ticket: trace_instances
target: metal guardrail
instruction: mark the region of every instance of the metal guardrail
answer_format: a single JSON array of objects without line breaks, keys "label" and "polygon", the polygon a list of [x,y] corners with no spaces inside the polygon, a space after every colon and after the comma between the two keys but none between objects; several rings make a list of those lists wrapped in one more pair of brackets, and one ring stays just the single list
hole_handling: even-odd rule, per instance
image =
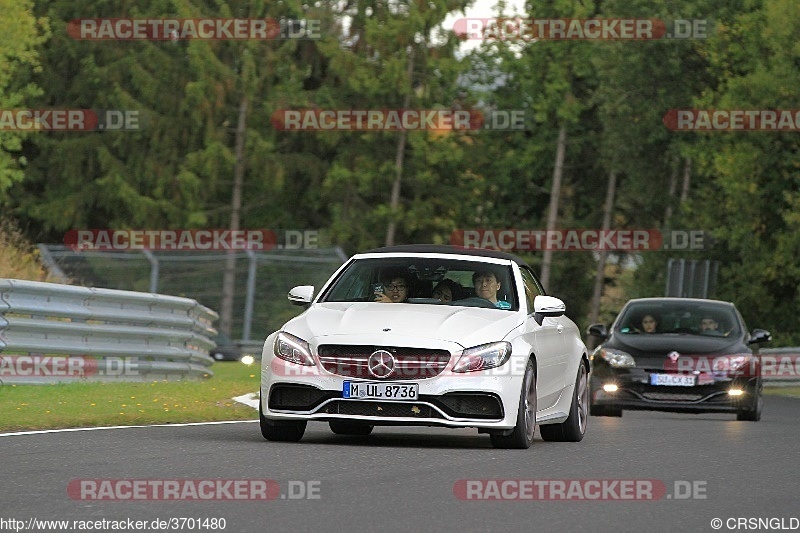
[{"label": "metal guardrail", "polygon": [[800,347],[783,347],[779,348],[764,348],[759,351],[761,358],[761,369],[764,386],[776,387],[785,386],[800,386]]},{"label": "metal guardrail", "polygon": [[82,380],[101,381],[142,381],[188,379],[200,379],[214,375],[209,367],[214,363],[208,352],[215,346],[216,331],[212,326],[219,315],[192,299],[157,294],[8,279],[0,279],[0,384],[22,383],[37,384]]},{"label": "metal guardrail", "polygon": [[86,286],[99,285],[114,289],[178,295],[198,300],[215,309],[221,309],[224,291],[222,282],[229,255],[234,255],[236,275],[233,322],[230,331],[226,332],[230,338],[261,342],[272,331],[276,330],[299,311],[286,303],[286,293],[301,280],[303,284],[320,286],[349,258],[339,247],[291,249],[287,248],[264,251],[241,250],[230,254],[225,251],[154,251],[143,250],[95,251],[77,251],[62,244],[38,244],[40,255],[52,279],[62,283],[73,283]]},{"label": "metal guardrail", "polygon": [[240,348],[243,354],[248,354],[253,356],[257,359],[261,358],[263,346],[265,342],[265,338],[264,340],[244,340],[236,341],[237,346]]}]

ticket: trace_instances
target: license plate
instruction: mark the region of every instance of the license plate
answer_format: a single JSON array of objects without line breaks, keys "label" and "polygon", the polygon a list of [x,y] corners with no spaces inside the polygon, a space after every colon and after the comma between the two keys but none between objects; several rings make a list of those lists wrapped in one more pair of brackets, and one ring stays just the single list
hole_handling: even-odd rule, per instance
[{"label": "license plate", "polygon": [[380,400],[417,400],[418,396],[418,383],[412,383],[404,384],[394,383],[372,382],[357,382],[345,381],[343,384],[343,398],[347,399]]},{"label": "license plate", "polygon": [[657,386],[694,386],[696,382],[695,375],[667,374],[650,374],[650,384]]}]

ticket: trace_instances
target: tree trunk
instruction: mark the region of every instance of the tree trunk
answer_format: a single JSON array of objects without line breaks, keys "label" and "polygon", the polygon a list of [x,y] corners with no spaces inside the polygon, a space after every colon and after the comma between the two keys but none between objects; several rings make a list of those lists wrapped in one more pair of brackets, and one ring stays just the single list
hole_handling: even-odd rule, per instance
[{"label": "tree trunk", "polygon": [[[399,207],[402,176],[403,174],[404,157],[407,139],[407,131],[403,128],[399,133],[395,164],[395,178],[392,187],[390,202],[390,219],[387,228],[385,240],[385,246],[392,246],[395,244],[396,222],[395,218]],[[409,57],[407,67],[407,71],[408,91],[404,98],[403,109],[407,109],[410,105],[414,61],[412,48],[409,52]]]},{"label": "tree trunk", "polygon": [[395,242],[396,222],[394,218],[397,212],[399,204],[401,184],[403,169],[404,155],[407,138],[407,130],[401,130],[396,153],[395,170],[396,171],[391,193],[390,204],[390,214],[391,218],[387,227],[385,242],[385,246],[393,246]]},{"label": "tree trunk", "polygon": [[[562,125],[559,131],[555,164],[553,174],[553,179],[546,229],[548,233],[555,230],[558,214],[560,191],[563,173],[563,168],[565,155],[566,137],[566,126]],[[546,237],[540,280],[545,290],[548,291],[552,258],[552,250],[549,250],[547,244],[548,240]]]},{"label": "tree trunk", "polygon": [[[592,324],[598,321],[601,299],[603,294],[605,275],[605,269],[608,253],[606,250],[600,250],[593,291],[593,295],[590,313],[589,323]],[[604,208],[602,227],[602,233],[610,231],[611,220],[614,204],[617,178],[615,169],[610,172],[607,188],[607,193]]]},{"label": "tree trunk", "polygon": [[686,158],[684,168],[683,180],[682,191],[680,199],[680,203],[683,204],[688,199],[688,195],[690,186],[691,178],[691,172],[692,162],[691,158]]},{"label": "tree trunk", "polygon": [[664,217],[664,227],[665,229],[669,227],[669,223],[673,212],[673,206],[677,185],[680,161],[679,156],[676,155],[673,160],[672,165],[672,170],[670,176],[668,195],[668,202]]},{"label": "tree trunk", "polygon": [[[235,138],[235,160],[230,223],[229,227],[230,231],[238,231],[240,224],[240,215],[242,200],[242,185],[245,166],[244,153],[243,154],[246,134],[246,123],[248,107],[247,96],[243,96],[240,103],[238,120]],[[236,251],[230,248],[227,253],[223,277],[222,298],[220,312],[219,330],[229,336],[232,334],[234,294],[235,290],[235,273]]]}]

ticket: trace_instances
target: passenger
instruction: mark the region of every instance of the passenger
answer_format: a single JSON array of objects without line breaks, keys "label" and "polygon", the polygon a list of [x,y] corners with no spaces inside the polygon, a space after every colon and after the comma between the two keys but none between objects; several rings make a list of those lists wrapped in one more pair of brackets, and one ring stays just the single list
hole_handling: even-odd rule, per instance
[{"label": "passenger", "polygon": [[383,284],[383,292],[375,294],[375,301],[385,303],[399,303],[404,302],[408,299],[410,282],[403,276],[393,276],[386,279]]},{"label": "passenger", "polygon": [[656,333],[658,326],[658,322],[653,314],[647,314],[642,318],[641,325],[641,330],[645,333]]}]

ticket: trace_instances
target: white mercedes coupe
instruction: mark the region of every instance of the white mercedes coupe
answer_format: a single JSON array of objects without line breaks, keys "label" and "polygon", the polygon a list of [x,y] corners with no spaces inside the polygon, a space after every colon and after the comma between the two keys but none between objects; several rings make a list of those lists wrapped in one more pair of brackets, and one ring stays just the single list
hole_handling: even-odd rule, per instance
[{"label": "white mercedes coupe", "polygon": [[588,356],[576,325],[565,316],[564,302],[546,294],[532,269],[517,256],[501,252],[429,245],[408,245],[382,248],[355,255],[339,268],[317,293],[313,286],[297,286],[290,291],[288,300],[307,309],[266,338],[262,354],[260,402],[260,429],[266,440],[297,442],[303,437],[308,421],[325,421],[336,434],[367,436],[378,425],[419,425],[457,428],[472,427],[489,435],[495,448],[530,448],[537,424],[544,441],[582,441],[588,418]]}]

